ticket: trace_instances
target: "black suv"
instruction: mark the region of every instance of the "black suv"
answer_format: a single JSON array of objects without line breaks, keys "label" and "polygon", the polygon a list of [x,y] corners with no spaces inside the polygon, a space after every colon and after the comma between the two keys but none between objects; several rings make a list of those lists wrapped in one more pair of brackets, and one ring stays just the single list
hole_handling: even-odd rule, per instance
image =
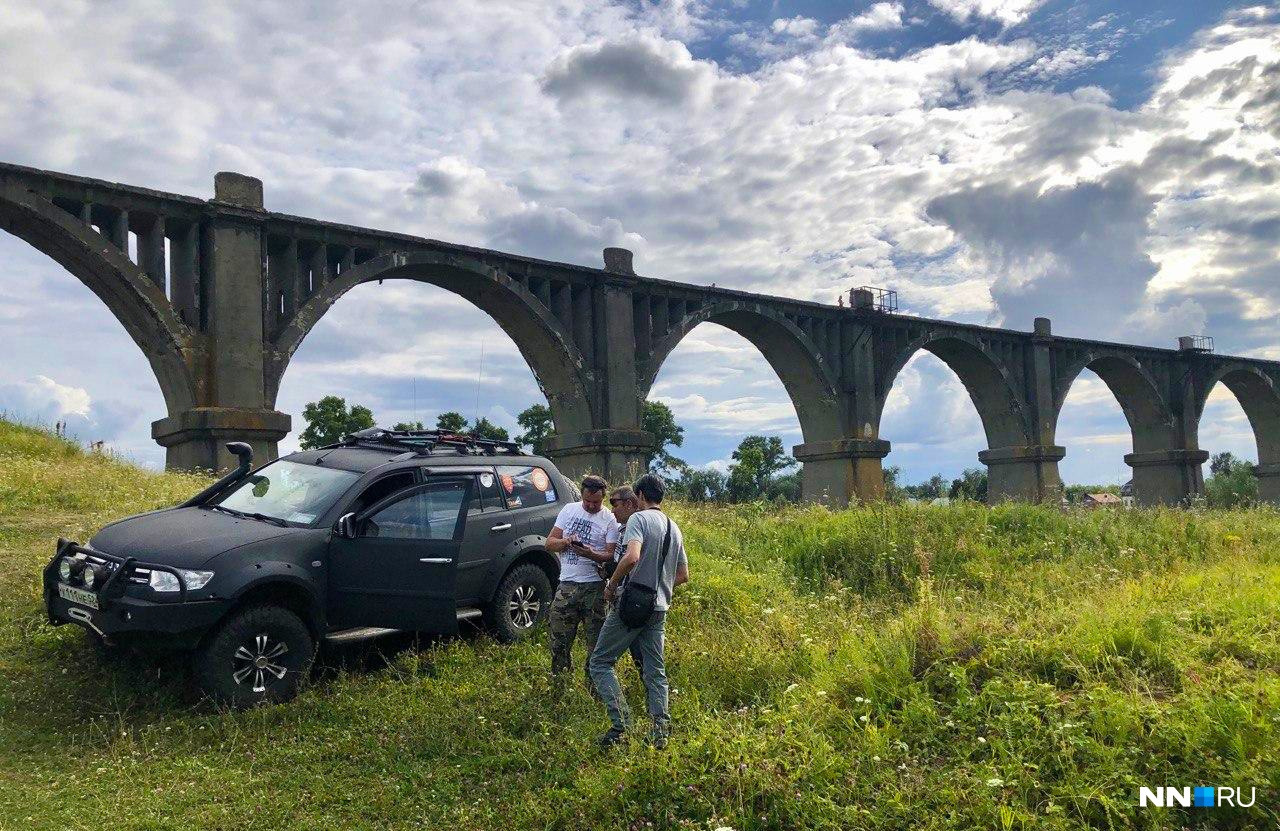
[{"label": "black suv", "polygon": [[238,442],[227,446],[241,460],[238,468],[180,506],[120,520],[103,528],[85,546],[61,539],[42,579],[50,624],[77,623],[107,642],[162,643],[192,650],[195,681],[212,698],[236,706],[292,697],[307,674],[319,639],[386,628],[444,634],[456,632],[459,619],[478,616],[501,641],[518,641],[547,616],[559,562],[544,548],[558,510],[577,493],[547,459],[523,454],[517,445],[431,431],[390,431],[376,428],[351,435],[339,444],[288,455],[252,471],[250,448]]}]

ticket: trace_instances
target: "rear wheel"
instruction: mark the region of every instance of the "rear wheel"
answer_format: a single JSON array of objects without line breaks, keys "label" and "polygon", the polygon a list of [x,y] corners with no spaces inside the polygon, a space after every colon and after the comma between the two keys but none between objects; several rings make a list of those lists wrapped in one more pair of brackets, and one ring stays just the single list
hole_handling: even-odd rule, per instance
[{"label": "rear wheel", "polygon": [[545,572],[536,565],[525,563],[506,573],[485,613],[486,622],[495,639],[509,643],[524,639],[548,616],[552,599],[552,589],[550,580]]},{"label": "rear wheel", "polygon": [[254,606],[234,612],[209,635],[196,653],[194,664],[196,682],[202,691],[217,702],[240,708],[260,703],[285,701],[297,694],[310,669],[315,653],[314,642],[305,624],[294,612],[279,606]]}]

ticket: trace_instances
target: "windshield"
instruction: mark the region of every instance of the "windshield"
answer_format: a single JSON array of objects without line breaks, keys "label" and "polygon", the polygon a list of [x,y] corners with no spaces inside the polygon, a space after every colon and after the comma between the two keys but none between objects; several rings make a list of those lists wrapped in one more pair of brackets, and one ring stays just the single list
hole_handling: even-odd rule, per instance
[{"label": "windshield", "polygon": [[247,514],[258,514],[293,523],[310,524],[329,508],[359,477],[359,473],[280,460],[267,465],[234,486],[215,503],[219,507]]}]

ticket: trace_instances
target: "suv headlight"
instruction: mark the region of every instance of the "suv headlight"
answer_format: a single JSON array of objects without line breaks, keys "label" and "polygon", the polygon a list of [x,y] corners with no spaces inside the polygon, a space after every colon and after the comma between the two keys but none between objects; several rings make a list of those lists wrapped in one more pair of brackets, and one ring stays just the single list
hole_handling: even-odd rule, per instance
[{"label": "suv headlight", "polygon": [[63,582],[69,582],[73,573],[72,568],[72,562],[70,557],[63,557],[60,561],[58,567],[59,576]]},{"label": "suv headlight", "polygon": [[[179,579],[173,574],[167,571],[151,570],[149,584],[154,591],[161,592],[176,592],[180,591]],[[197,590],[204,587],[215,574],[211,571],[199,571],[178,569],[182,576],[188,590]]]}]

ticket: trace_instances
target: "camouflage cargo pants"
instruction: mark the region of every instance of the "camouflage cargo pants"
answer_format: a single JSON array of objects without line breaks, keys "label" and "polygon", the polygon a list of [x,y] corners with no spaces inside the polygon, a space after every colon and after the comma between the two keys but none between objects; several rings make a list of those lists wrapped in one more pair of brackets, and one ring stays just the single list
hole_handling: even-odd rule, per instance
[{"label": "camouflage cargo pants", "polygon": [[603,594],[604,581],[585,583],[560,582],[549,613],[548,624],[552,672],[558,674],[568,671],[572,664],[571,651],[580,623],[584,628],[587,657],[591,654],[599,635],[606,611],[606,606]]}]

